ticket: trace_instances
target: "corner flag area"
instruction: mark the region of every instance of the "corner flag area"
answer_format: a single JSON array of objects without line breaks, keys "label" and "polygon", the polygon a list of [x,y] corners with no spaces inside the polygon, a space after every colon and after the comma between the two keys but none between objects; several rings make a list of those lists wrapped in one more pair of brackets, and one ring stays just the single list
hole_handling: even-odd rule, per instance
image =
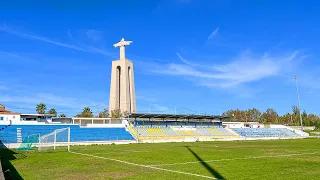
[{"label": "corner flag area", "polygon": [[3,167],[3,169],[8,168],[6,176],[15,179],[21,178],[26,179],[127,179],[191,179],[273,179],[319,179],[320,175],[320,143],[319,139],[291,139],[293,140],[235,141],[193,142],[173,143],[154,143],[110,145],[70,146],[70,153],[65,150],[52,152],[22,152],[15,150],[7,150],[3,149],[0,151],[10,151],[13,158],[10,161],[13,167]]}]

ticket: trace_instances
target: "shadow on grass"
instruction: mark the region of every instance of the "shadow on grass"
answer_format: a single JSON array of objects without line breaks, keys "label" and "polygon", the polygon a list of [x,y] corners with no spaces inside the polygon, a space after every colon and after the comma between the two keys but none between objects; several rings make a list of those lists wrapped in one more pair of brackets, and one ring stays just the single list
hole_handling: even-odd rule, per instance
[{"label": "shadow on grass", "polygon": [[2,168],[3,173],[6,180],[21,180],[23,179],[15,168],[11,163],[12,159],[13,160],[24,158],[27,157],[23,154],[19,153],[13,151],[9,149],[1,142],[0,143],[0,156]]},{"label": "shadow on grass", "polygon": [[224,177],[215,170],[209,165],[200,157],[191,149],[187,146],[185,146],[199,161],[203,167],[207,169],[215,178],[220,179],[225,179]]}]

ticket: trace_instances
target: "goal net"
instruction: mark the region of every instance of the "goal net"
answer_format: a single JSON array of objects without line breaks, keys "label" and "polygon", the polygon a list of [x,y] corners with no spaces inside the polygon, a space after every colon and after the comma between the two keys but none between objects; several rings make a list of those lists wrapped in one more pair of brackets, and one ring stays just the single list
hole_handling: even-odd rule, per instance
[{"label": "goal net", "polygon": [[38,143],[39,139],[39,134],[31,134],[33,135],[28,135],[28,136],[24,138],[19,147],[18,150],[26,151],[31,150],[35,148],[35,144]]},{"label": "goal net", "polygon": [[66,150],[70,151],[70,128],[63,128],[55,130],[51,133],[41,136],[40,135],[39,141],[39,145],[38,149],[39,151],[62,150]]}]

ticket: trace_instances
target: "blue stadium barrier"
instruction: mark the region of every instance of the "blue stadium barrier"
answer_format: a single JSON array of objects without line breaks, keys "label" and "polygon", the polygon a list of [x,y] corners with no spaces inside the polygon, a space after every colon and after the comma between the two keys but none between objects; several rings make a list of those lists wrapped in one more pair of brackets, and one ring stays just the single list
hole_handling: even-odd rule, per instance
[{"label": "blue stadium barrier", "polygon": [[[36,134],[40,134],[40,136],[50,133],[57,129],[66,128],[70,127],[71,136],[70,139],[71,142],[92,141],[98,141],[121,140],[134,140],[131,134],[127,132],[125,128],[82,128],[78,125],[51,125],[45,124],[47,125],[12,125],[6,128],[0,132],[0,140],[5,143],[17,143],[17,128],[21,128],[22,139],[30,135]],[[0,124],[0,129],[4,128]]]}]

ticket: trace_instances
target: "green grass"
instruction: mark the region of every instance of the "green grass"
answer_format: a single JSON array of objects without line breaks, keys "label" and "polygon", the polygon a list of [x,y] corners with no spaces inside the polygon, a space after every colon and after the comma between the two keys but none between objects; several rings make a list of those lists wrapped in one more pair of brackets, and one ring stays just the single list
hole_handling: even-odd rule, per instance
[{"label": "green grass", "polygon": [[320,136],[320,129],[316,129],[311,131],[307,131],[305,132],[309,133],[310,136]]},{"label": "green grass", "polygon": [[[160,168],[195,174],[223,179],[293,179],[320,179],[320,139],[300,139],[298,140],[277,140],[255,141],[213,142],[179,143],[142,144],[112,145],[76,146],[71,147],[71,151],[100,157],[111,158],[137,164],[148,165],[154,165],[193,162],[188,164],[181,164],[157,166]],[[146,179],[150,180],[163,179],[204,179],[200,177],[144,167],[110,160],[74,154],[67,152],[35,152],[33,153],[24,153],[24,158],[19,158],[10,161],[22,178],[27,179],[74,179],[78,180],[87,179]]]}]

